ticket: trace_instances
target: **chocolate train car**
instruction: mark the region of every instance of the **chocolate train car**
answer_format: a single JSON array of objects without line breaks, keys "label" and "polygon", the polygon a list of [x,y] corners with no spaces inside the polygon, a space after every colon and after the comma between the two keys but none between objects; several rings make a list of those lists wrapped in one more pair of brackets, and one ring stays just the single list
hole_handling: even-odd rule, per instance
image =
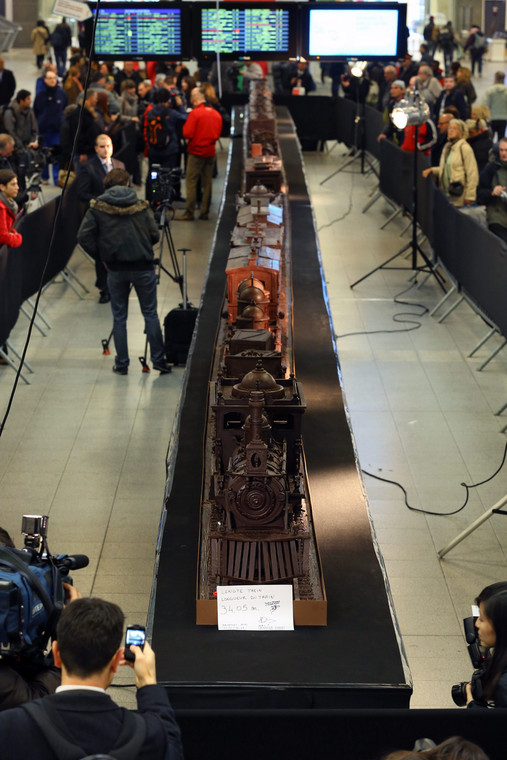
[{"label": "chocolate train car", "polygon": [[217,585],[236,583],[259,583],[292,582],[296,600],[322,601],[324,596],[306,486],[302,437],[302,422],[306,406],[302,385],[291,372],[292,363],[290,309],[291,290],[290,259],[286,235],[288,201],[281,190],[285,188],[276,135],[276,123],[271,99],[263,83],[255,83],[250,100],[250,114],[244,123],[248,156],[261,150],[256,163],[279,173],[279,181],[267,185],[257,176],[253,184],[247,177],[255,162],[246,160],[243,193],[238,196],[236,224],[231,234],[231,247],[226,269],[226,307],[222,335],[217,344],[217,377],[210,383],[209,462],[203,506],[200,567],[202,599],[209,599]]}]

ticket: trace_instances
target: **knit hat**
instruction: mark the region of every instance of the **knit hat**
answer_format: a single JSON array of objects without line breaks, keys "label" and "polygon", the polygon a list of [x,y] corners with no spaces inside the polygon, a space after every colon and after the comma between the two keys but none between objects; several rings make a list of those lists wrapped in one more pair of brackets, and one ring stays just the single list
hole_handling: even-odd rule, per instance
[{"label": "knit hat", "polygon": [[404,90],[406,89],[406,85],[404,81],[399,79],[393,81],[391,86],[397,86],[403,89]]}]

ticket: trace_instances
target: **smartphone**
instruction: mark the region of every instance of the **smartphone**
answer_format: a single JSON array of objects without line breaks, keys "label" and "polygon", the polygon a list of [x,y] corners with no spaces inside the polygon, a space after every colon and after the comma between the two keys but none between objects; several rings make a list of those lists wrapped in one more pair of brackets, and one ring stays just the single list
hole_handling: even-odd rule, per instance
[{"label": "smartphone", "polygon": [[127,626],[125,640],[125,659],[131,662],[135,662],[135,655],[130,649],[130,645],[135,645],[143,649],[146,636],[145,627],[140,625]]}]

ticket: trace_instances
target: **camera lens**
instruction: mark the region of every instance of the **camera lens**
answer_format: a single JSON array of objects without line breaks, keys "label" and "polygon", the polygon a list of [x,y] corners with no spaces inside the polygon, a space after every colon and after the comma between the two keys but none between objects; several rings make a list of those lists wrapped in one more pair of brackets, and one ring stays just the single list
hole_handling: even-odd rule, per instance
[{"label": "camera lens", "polygon": [[462,683],[452,685],[451,690],[451,695],[454,703],[459,707],[464,707],[467,701],[466,688],[467,682],[460,682]]}]

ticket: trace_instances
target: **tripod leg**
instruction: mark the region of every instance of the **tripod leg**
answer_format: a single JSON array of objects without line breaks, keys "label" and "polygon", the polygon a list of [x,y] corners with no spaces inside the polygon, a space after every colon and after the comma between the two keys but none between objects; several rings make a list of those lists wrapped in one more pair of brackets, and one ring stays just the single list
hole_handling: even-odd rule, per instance
[{"label": "tripod leg", "polygon": [[148,373],[150,372],[150,368],[147,363],[148,338],[146,336],[145,344],[144,355],[139,357],[139,360],[142,366],[142,372],[144,373]]}]

